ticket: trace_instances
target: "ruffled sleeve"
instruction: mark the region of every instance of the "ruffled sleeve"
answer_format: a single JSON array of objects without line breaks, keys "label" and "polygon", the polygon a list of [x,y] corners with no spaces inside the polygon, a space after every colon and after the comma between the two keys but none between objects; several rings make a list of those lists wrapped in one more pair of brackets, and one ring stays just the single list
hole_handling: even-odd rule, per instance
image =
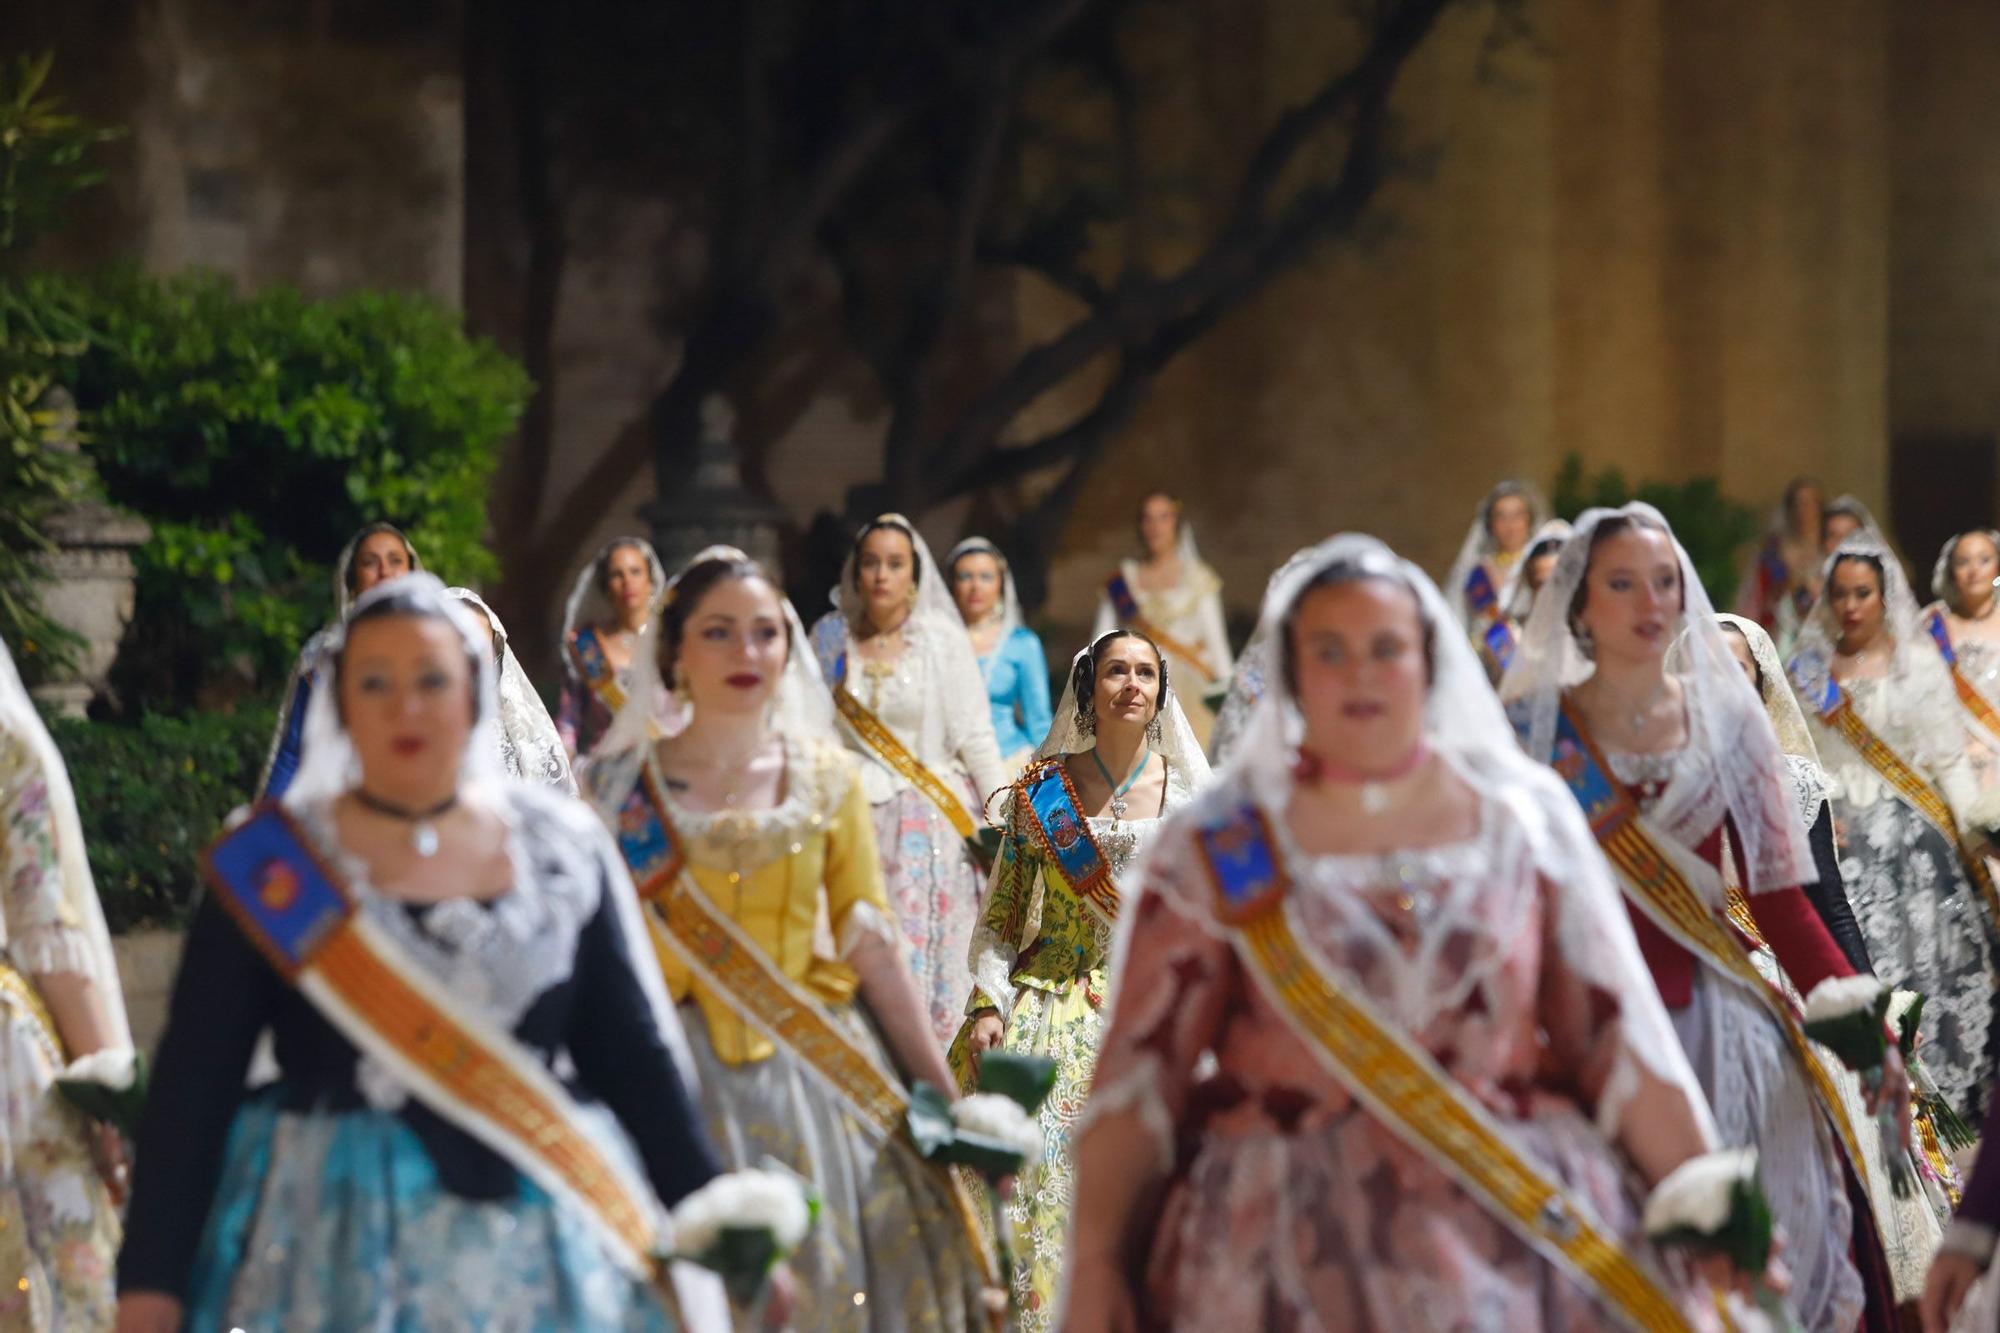
[{"label": "ruffled sleeve", "polygon": [[1010,778],[1003,764],[993,726],[991,706],[971,646],[962,625],[925,624],[922,637],[929,646],[928,661],[933,670],[930,685],[943,709],[945,747],[971,779],[976,793],[973,813],[976,823],[981,822],[979,804],[1008,785]]}]

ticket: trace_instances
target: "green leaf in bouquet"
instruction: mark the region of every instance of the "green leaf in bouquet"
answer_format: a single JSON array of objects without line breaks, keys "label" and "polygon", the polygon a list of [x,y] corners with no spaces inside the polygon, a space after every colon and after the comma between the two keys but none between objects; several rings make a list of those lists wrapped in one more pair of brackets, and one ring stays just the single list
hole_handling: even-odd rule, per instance
[{"label": "green leaf in bouquet", "polygon": [[779,1259],[778,1250],[768,1228],[724,1227],[719,1231],[713,1244],[699,1257],[698,1262],[717,1273],[733,1301],[746,1309],[755,1301]]},{"label": "green leaf in bouquet", "polygon": [[970,1168],[990,1181],[997,1181],[1007,1176],[1019,1174],[1023,1164],[1023,1156],[1019,1149],[1007,1143],[981,1135],[958,1132],[948,1147],[944,1149],[937,1160]]},{"label": "green leaf in bouquet", "polygon": [[1926,1001],[1926,995],[1917,993],[1915,998],[1900,1017],[1897,1026],[1897,1039],[1899,1050],[1906,1063],[1914,1057],[1921,1019]]},{"label": "green leaf in bouquet", "polygon": [[54,1084],[64,1098],[87,1118],[112,1125],[128,1139],[135,1137],[138,1120],[146,1102],[149,1081],[147,1063],[143,1053],[137,1053],[135,1060],[132,1083],[121,1090],[96,1081],[57,1078]]},{"label": "green leaf in bouquet", "polygon": [[1888,1044],[1885,1028],[1887,1010],[1894,996],[1886,986],[1874,1005],[1833,1019],[1807,1020],[1801,1025],[1806,1036],[1831,1050],[1851,1071],[1862,1072],[1880,1068],[1886,1056]]},{"label": "green leaf in bouquet", "polygon": [[906,1113],[906,1124],[919,1155],[927,1159],[934,1159],[956,1139],[956,1127],[949,1098],[943,1092],[926,1082],[919,1081],[912,1087],[909,1107]]},{"label": "green leaf in bouquet", "polygon": [[1052,1091],[1057,1077],[1057,1062],[1048,1058],[994,1050],[982,1054],[978,1064],[978,1091],[1002,1095],[1017,1103],[1031,1116],[1037,1113]]}]

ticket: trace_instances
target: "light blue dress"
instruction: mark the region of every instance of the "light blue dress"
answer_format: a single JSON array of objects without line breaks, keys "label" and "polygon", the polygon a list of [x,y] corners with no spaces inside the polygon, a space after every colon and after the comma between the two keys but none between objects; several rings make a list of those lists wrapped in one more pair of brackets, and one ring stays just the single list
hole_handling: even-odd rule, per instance
[{"label": "light blue dress", "polygon": [[1034,631],[1019,625],[987,656],[978,658],[991,701],[993,726],[1001,755],[1010,758],[1037,747],[1048,734],[1052,720],[1049,674],[1043,646]]}]

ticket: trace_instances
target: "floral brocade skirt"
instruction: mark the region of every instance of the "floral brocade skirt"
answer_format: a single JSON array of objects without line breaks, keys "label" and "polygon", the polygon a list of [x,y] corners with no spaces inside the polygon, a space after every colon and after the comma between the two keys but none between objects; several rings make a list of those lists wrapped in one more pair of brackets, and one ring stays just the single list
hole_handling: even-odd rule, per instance
[{"label": "floral brocade skirt", "polygon": [[965,999],[972,987],[968,955],[985,883],[956,829],[926,796],[906,787],[871,810],[888,900],[903,933],[908,959],[921,998],[927,1005],[941,1049],[950,1043],[962,1022]]},{"label": "floral brocade skirt", "polygon": [[[771,1160],[808,1180],[822,1201],[818,1221],[790,1263],[797,1289],[792,1327],[832,1333],[902,1333],[909,1330],[979,1333],[986,1328],[983,1297],[985,1280],[964,1214],[955,1205],[945,1177],[906,1149],[866,1131],[811,1069],[782,1045],[767,1059],[731,1065],[718,1059],[700,1006],[685,1003],[679,1009],[699,1074],[706,1125],[726,1168],[758,1167]],[[878,1037],[856,1009],[846,1006],[832,1011],[844,1031],[885,1069],[891,1068]]]},{"label": "floral brocade skirt", "polygon": [[22,999],[0,989],[0,1081],[5,1093],[4,1118],[0,1118],[0,1305],[0,1328],[36,1332],[110,1329],[115,1311],[114,1266],[123,1228],[90,1153],[88,1123],[52,1085],[62,1066],[52,1036]]},{"label": "floral brocade skirt", "polygon": [[248,1100],[234,1120],[215,1201],[198,1251],[185,1328],[244,1330],[248,1333],[433,1333],[569,1333],[573,1330],[677,1333],[677,1326],[653,1289],[629,1276],[603,1249],[588,1222],[523,1178],[513,1199],[472,1201],[445,1192],[425,1148],[397,1115],[378,1111],[282,1112],[273,1093]]},{"label": "floral brocade skirt", "polygon": [[[1103,1028],[1107,980],[1102,967],[1060,992],[1021,988],[1006,1027],[1002,1048],[1010,1053],[1046,1057],[1055,1063],[1057,1082],[1037,1115],[1043,1139],[1043,1161],[1022,1173],[1007,1207],[1014,1264],[1013,1285],[1017,1333],[1045,1333],[1055,1327],[1069,1220],[1074,1198],[1073,1133],[1090,1089]],[[951,1050],[951,1062],[964,1090],[973,1088],[973,1066],[967,1055],[970,1023]]]},{"label": "floral brocade skirt", "polygon": [[[1356,1105],[1322,1119],[1298,1119],[1287,1129],[1251,1100],[1223,1111],[1193,1132],[1193,1152],[1173,1178],[1153,1229],[1142,1299],[1144,1329],[1194,1333],[1593,1333],[1622,1325],[1598,1304],[1592,1291],[1542,1257],[1443,1173]],[[1532,1117],[1507,1121],[1509,1142],[1591,1210],[1601,1229],[1677,1303],[1695,1328],[1715,1327],[1713,1308],[1640,1237],[1640,1185],[1576,1107],[1548,1098]]]}]

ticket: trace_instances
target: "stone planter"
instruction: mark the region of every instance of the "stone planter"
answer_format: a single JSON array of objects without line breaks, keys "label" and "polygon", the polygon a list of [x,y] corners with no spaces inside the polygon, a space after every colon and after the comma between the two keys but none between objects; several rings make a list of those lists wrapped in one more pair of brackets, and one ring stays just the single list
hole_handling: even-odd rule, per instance
[{"label": "stone planter", "polygon": [[[42,529],[58,548],[40,559],[52,577],[38,592],[43,611],[53,620],[86,641],[72,668],[34,687],[32,694],[69,716],[83,717],[90,701],[103,692],[121,640],[134,612],[136,569],[130,552],[152,537],[148,523],[91,499],[49,516]],[[63,390],[52,390],[42,403],[55,419],[47,440],[49,448],[79,453],[74,410]]]}]

